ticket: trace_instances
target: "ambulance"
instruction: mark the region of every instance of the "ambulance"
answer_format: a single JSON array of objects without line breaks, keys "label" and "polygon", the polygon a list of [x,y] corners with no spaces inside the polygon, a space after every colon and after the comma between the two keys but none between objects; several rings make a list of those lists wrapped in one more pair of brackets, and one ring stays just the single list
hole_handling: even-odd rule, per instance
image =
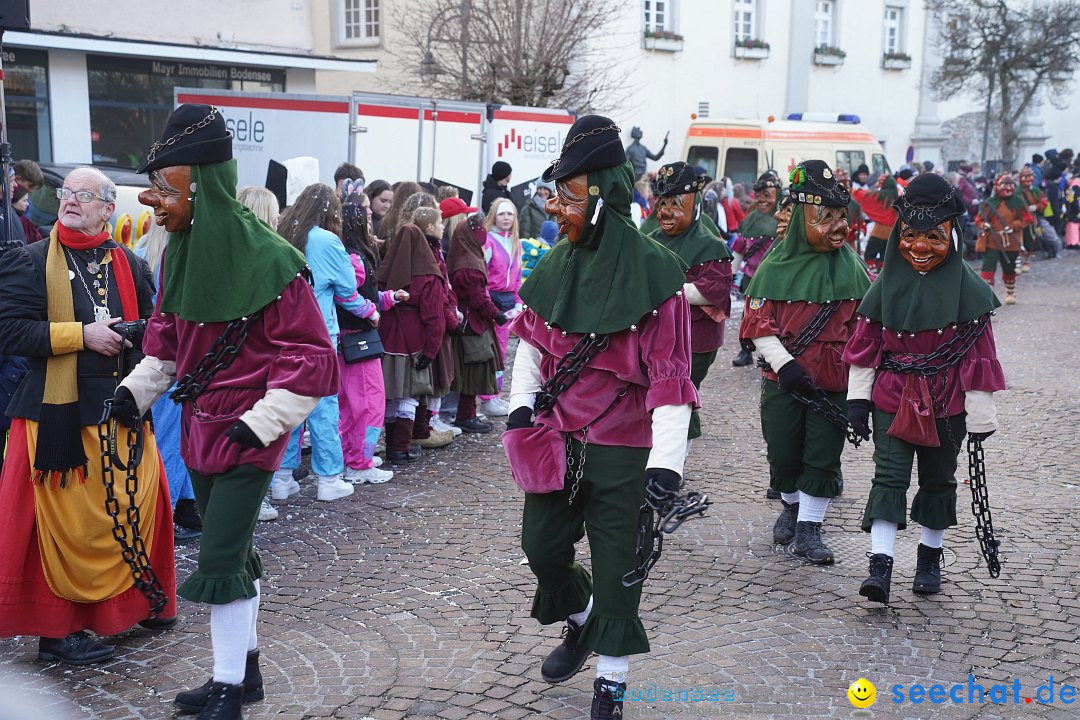
[{"label": "ambulance", "polygon": [[810,159],[822,159],[832,167],[846,170],[850,176],[859,165],[866,164],[872,174],[887,172],[889,168],[883,149],[873,134],[861,126],[858,116],[849,114],[831,115],[790,114],[783,120],[746,120],[742,119],[693,121],[688,129],[682,155],[688,164],[703,167],[709,176],[715,178],[728,177],[735,183],[742,183],[748,187],[767,170],[774,169],[786,183],[786,176],[799,162]]}]

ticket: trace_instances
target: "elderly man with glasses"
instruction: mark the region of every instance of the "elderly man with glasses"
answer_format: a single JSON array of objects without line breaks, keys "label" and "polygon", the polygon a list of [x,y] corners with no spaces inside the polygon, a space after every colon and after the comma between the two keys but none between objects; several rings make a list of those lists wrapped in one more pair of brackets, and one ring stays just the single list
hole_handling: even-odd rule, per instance
[{"label": "elderly man with glasses", "polygon": [[[81,665],[106,660],[115,650],[87,633],[110,636],[139,623],[153,630],[175,625],[175,578],[171,514],[167,484],[149,423],[143,423],[143,455],[131,483],[113,460],[115,489],[106,489],[98,425],[104,403],[141,356],[135,322],[151,316],[154,284],[146,263],[112,241],[109,221],[115,206],[116,187],[98,170],[82,168],[71,171],[58,191],[59,217],[49,239],[7,252],[0,264],[0,353],[26,357],[30,369],[17,388],[7,412],[13,419],[0,485],[0,611],[0,637],[39,635],[39,659]],[[113,530],[137,550],[131,564],[126,561]],[[128,464],[127,432],[121,432],[117,460]],[[111,493],[117,513],[115,518],[105,511]],[[135,586],[133,572],[152,582]]]}]

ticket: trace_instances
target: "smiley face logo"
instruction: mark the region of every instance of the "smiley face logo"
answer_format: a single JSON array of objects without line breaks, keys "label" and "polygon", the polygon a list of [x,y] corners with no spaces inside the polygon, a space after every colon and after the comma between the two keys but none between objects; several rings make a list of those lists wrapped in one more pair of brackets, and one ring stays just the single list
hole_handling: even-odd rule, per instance
[{"label": "smiley face logo", "polygon": [[876,701],[876,687],[871,683],[862,677],[850,685],[848,689],[848,696],[849,700],[854,707],[862,709],[870,707]]}]

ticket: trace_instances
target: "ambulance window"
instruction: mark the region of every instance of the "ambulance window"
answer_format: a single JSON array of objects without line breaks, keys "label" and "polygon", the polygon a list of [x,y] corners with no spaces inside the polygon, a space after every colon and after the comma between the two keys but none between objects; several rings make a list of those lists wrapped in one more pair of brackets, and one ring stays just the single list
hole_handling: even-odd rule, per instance
[{"label": "ambulance window", "polygon": [[699,166],[703,167],[709,176],[715,178],[717,177],[716,173],[718,162],[718,149],[714,147],[702,146],[691,146],[686,163],[692,166]]},{"label": "ambulance window", "polygon": [[875,153],[872,157],[873,168],[872,172],[875,174],[880,174],[885,172],[889,172],[889,166],[884,155]]},{"label": "ambulance window", "polygon": [[838,150],[836,153],[836,168],[845,170],[850,177],[860,165],[865,164],[865,153],[862,151],[850,151]]},{"label": "ambulance window", "polygon": [[757,149],[733,148],[726,151],[725,176],[730,178],[733,183],[743,183],[752,185],[758,177],[758,166]]}]

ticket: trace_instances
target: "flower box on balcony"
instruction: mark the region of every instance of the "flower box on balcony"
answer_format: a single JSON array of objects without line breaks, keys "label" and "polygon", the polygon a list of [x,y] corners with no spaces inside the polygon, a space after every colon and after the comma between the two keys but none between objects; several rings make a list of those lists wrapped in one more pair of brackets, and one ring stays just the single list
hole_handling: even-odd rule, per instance
[{"label": "flower box on balcony", "polygon": [[912,64],[911,56],[901,54],[887,55],[883,55],[882,68],[888,70],[905,70],[910,68]]},{"label": "flower box on balcony", "polygon": [[846,54],[842,49],[825,46],[820,46],[814,49],[813,59],[813,63],[817,65],[834,66],[843,64]]},{"label": "flower box on balcony", "polygon": [[766,43],[759,41],[747,41],[748,44],[736,44],[734,51],[734,57],[738,59],[755,60],[761,60],[769,57],[770,46]]},{"label": "flower box on balcony", "polygon": [[684,42],[683,36],[673,32],[661,30],[646,30],[643,39],[643,45],[644,49],[669,52],[677,52],[683,50]]}]

